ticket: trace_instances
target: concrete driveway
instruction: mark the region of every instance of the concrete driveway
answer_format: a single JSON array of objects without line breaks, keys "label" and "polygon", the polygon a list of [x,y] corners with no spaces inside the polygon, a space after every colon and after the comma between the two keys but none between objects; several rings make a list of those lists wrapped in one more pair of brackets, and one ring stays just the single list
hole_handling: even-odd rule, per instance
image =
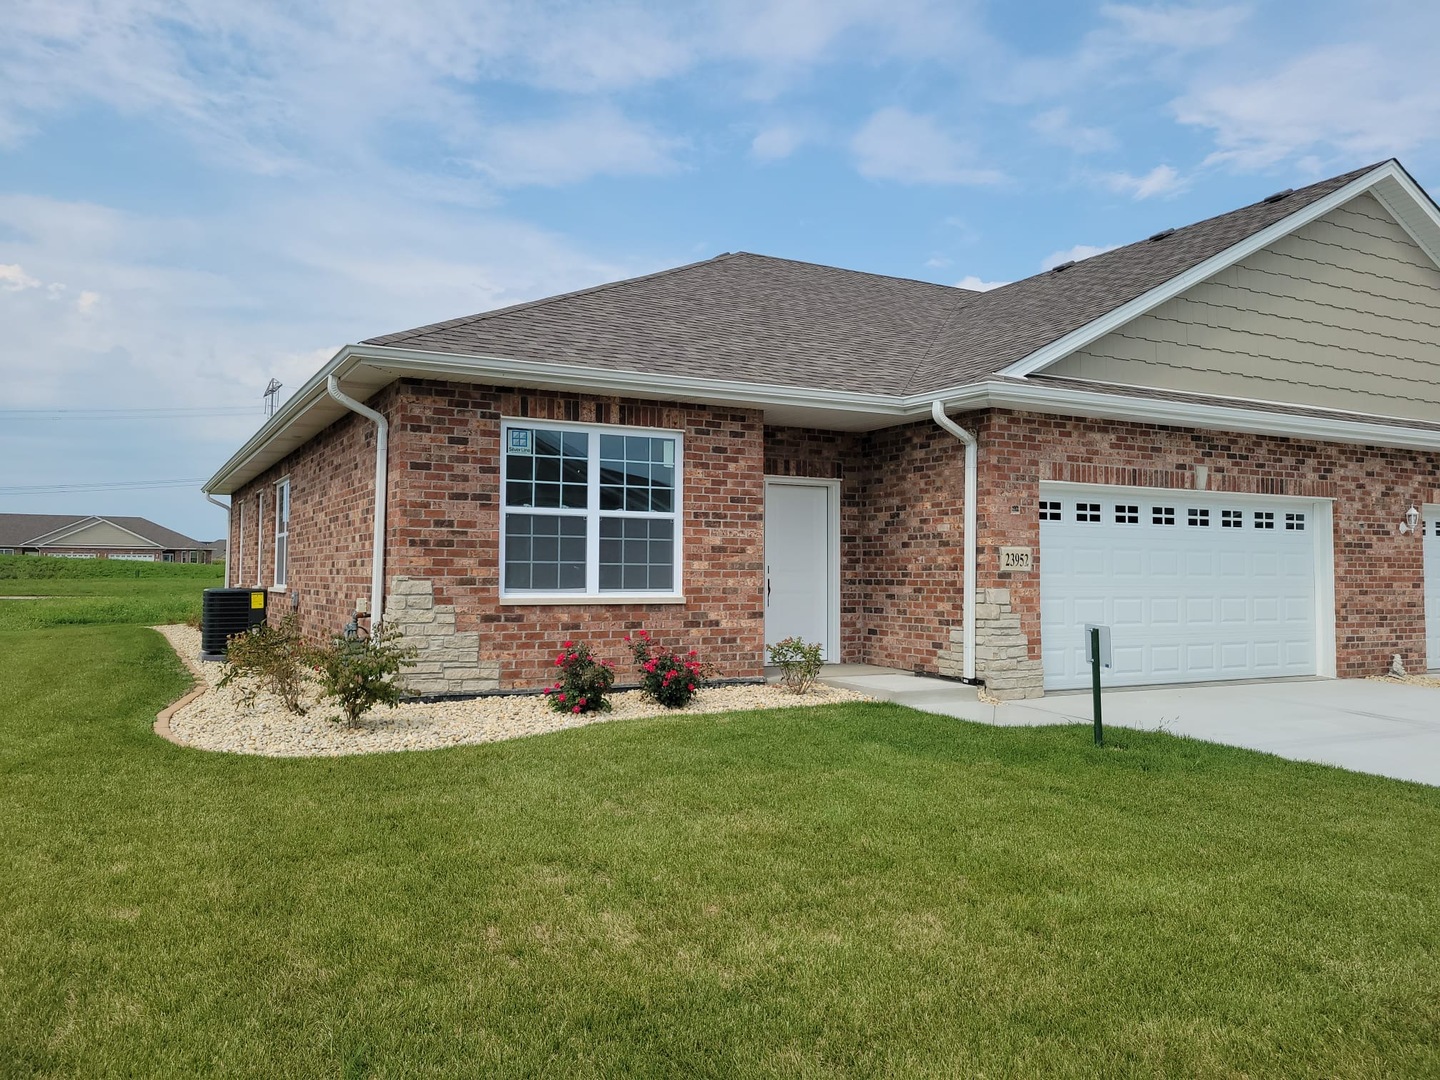
[{"label": "concrete driveway", "polygon": [[[1257,682],[1146,689],[1105,690],[1102,704],[1104,725],[1154,730],[1267,752],[1295,760],[1325,763],[1356,771],[1440,786],[1440,689],[1371,680],[1271,680]],[[992,706],[981,703],[973,688],[944,680],[925,678],[883,668],[837,667],[823,676],[824,681],[931,712],[1000,725],[1092,723],[1090,692],[1057,692],[1036,700]]]}]

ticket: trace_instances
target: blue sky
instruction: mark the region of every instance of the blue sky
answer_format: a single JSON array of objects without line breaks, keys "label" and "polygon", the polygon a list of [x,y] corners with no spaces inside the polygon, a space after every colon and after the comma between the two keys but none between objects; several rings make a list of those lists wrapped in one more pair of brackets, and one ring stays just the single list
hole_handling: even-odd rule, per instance
[{"label": "blue sky", "polygon": [[139,514],[203,539],[222,534],[224,514],[205,503],[197,488],[259,424],[264,385],[276,377],[290,393],[345,342],[740,249],[970,287],[1013,279],[1392,155],[1433,193],[1440,192],[1440,6],[1429,3],[967,3],[962,0],[712,0],[709,4],[348,0],[304,5],[163,0],[0,0],[0,512]]}]

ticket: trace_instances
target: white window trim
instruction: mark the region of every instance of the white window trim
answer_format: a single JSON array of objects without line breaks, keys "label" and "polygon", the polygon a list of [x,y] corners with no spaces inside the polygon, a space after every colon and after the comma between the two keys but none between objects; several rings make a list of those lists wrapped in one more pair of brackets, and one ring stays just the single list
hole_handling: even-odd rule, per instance
[{"label": "white window trim", "polygon": [[[286,554],[285,563],[286,577],[288,581],[289,556],[288,543],[289,530],[288,525],[291,488],[290,477],[287,476],[275,482],[275,564],[273,570],[274,582],[268,591],[284,593],[287,589],[287,580],[280,580],[280,540],[284,537]],[[282,504],[285,509],[285,517],[283,530],[281,512]]]},{"label": "white window trim", "polygon": [[[678,430],[617,425],[553,421],[538,418],[502,417],[498,466],[499,502],[499,603],[508,605],[621,604],[684,604],[683,589],[683,531],[684,435]],[[594,527],[587,527],[586,565],[587,587],[584,591],[507,591],[504,582],[506,559],[506,517],[513,510],[506,506],[506,469],[508,433],[512,428],[543,429],[580,432],[597,437],[589,439],[589,469],[588,504],[585,509],[555,508],[513,508],[514,513],[578,517],[594,522]],[[599,510],[599,437],[603,434],[670,438],[675,441],[675,474],[673,512]],[[674,521],[674,587],[668,591],[600,592],[599,587],[599,521],[604,517]]]}]

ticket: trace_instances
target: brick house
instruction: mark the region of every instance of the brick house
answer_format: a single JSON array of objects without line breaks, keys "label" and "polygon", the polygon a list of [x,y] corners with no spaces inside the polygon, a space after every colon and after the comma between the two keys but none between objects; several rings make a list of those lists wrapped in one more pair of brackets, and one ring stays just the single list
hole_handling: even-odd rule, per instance
[{"label": "brick house", "polygon": [[358,607],[376,610],[423,645],[418,688],[434,693],[542,686],[558,641],[579,636],[618,662],[634,627],[698,649],[728,677],[760,676],[767,642],[794,634],[823,643],[827,657],[977,680],[1004,698],[1083,684],[1083,625],[1111,627],[1117,685],[1303,675],[1358,677],[1383,672],[1397,653],[1412,668],[1440,661],[1440,476],[1440,211],[1397,162],[1389,160],[984,293],[742,253],[346,346],[213,476],[205,490],[231,496],[231,583],[272,587],[312,635],[337,630]]},{"label": "brick house", "polygon": [[2,513],[0,517],[0,555],[29,554],[71,558],[202,563],[212,562],[213,552],[209,546],[141,517]]}]

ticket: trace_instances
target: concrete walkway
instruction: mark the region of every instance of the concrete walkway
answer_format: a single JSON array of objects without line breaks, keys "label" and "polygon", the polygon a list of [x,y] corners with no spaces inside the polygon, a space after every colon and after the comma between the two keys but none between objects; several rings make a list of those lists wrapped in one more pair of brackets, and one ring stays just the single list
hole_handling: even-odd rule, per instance
[{"label": "concrete walkway", "polygon": [[[1440,786],[1440,689],[1379,680],[1275,680],[1159,688],[1105,690],[1102,704],[1104,725],[1153,730],[1267,752],[1291,759],[1330,764],[1357,771]],[[1092,724],[1090,691],[1053,692],[1040,699],[991,706],[980,702],[976,689],[957,682],[864,665],[829,665],[821,681],[928,712],[996,725]]]}]

